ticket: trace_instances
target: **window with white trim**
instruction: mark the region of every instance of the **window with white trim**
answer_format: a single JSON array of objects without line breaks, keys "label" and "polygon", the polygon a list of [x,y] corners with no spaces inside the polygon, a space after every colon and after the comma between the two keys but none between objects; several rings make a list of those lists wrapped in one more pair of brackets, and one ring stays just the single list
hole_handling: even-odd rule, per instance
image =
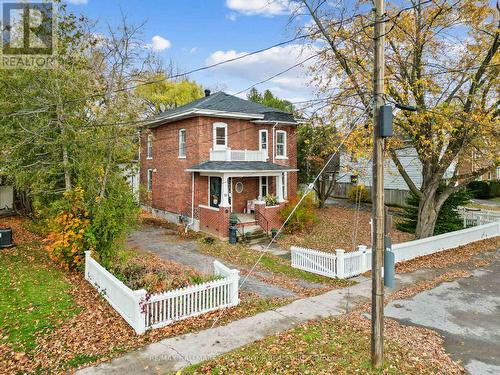
[{"label": "window with white trim", "polygon": [[284,172],[281,177],[282,179],[282,194],[284,199],[287,199],[287,191],[288,173],[286,172]]},{"label": "window with white trim", "polygon": [[149,134],[147,138],[147,159],[152,159],[153,157],[153,135],[151,134]]},{"label": "window with white trim", "polygon": [[216,150],[222,150],[227,148],[227,124],[218,122],[220,123],[214,123],[213,126],[213,149]]},{"label": "window with white trim", "polygon": [[178,157],[181,158],[186,158],[186,130],[184,129],[180,129],[179,132],[179,153]]},{"label": "window with white trim", "polygon": [[148,192],[152,192],[153,182],[153,169],[147,169],[147,190]]},{"label": "window with white trim", "polygon": [[259,192],[259,196],[262,200],[267,194],[268,196],[268,176],[260,176]]},{"label": "window with white trim", "polygon": [[287,135],[286,131],[281,130],[277,130],[279,131],[276,131],[276,157],[279,158],[286,158],[287,153],[286,146],[286,141]]},{"label": "window with white trim", "polygon": [[268,132],[266,129],[262,129],[260,130],[259,131],[259,150],[261,151],[265,151],[266,156],[268,157]]}]

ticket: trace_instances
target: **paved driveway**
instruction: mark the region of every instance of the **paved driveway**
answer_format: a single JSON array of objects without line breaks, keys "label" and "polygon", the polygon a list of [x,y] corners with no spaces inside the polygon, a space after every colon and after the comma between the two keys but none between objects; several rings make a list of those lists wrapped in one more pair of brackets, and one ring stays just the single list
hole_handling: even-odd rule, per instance
[{"label": "paved driveway", "polygon": [[[199,252],[197,242],[192,240],[186,240],[178,238],[175,231],[158,227],[144,226],[127,237],[127,243],[128,247],[152,252],[164,259],[169,260],[192,267],[202,273],[209,274],[213,274],[213,262],[216,258]],[[287,297],[296,295],[292,291],[265,283],[256,278],[249,276],[242,287],[242,290],[254,292],[264,297]],[[223,260],[222,262],[227,266],[231,268],[239,268]],[[241,276],[242,281],[245,276]]]},{"label": "paved driveway", "polygon": [[403,323],[426,327],[436,330],[443,336],[445,349],[451,355],[454,360],[460,360],[470,374],[500,374],[500,250],[491,255],[493,262],[488,266],[473,271],[473,277],[460,279],[453,282],[446,282],[431,290],[422,292],[407,300],[397,300],[388,305],[385,311],[386,315],[398,319]]}]

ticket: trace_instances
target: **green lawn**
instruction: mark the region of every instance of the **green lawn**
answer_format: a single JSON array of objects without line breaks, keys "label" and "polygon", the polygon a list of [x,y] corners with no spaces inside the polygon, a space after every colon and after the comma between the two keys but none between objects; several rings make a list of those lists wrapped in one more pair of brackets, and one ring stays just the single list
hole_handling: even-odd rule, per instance
[{"label": "green lawn", "polygon": [[[390,338],[385,339],[385,364],[382,368],[375,370],[371,368],[369,324],[353,322],[347,318],[330,318],[324,320],[308,323],[280,334],[272,336],[206,362],[188,367],[182,370],[182,374],[325,374],[426,374],[447,373],[449,363],[445,360],[442,368],[440,362],[433,358],[434,348],[429,343],[429,349],[424,352]],[[414,338],[422,340],[421,335]]]},{"label": "green lawn", "polygon": [[61,323],[78,312],[73,303],[73,299],[70,292],[72,285],[66,281],[62,272],[50,266],[48,262],[41,261],[45,255],[39,247],[22,245],[16,248],[0,251],[0,319],[0,344],[9,343],[15,351],[28,352],[35,348],[37,336],[53,329]]},{"label": "green lawn", "polygon": [[251,268],[258,260],[257,270],[265,271],[284,276],[292,279],[332,285],[345,286],[352,284],[353,282],[325,277],[291,267],[291,263],[289,259],[285,259],[268,253],[262,254],[261,252],[250,249],[246,246],[241,244],[232,245],[226,242],[216,240],[211,244],[205,243],[203,239],[199,241],[200,245],[200,251],[213,256],[217,258],[225,260],[243,268]]}]

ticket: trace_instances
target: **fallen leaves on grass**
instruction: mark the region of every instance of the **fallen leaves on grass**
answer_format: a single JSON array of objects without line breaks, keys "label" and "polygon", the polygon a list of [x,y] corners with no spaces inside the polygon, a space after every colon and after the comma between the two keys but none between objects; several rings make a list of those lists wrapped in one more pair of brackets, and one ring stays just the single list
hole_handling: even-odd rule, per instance
[{"label": "fallen leaves on grass", "polygon": [[40,334],[37,340],[37,345],[33,352],[24,354],[14,353],[10,347],[4,345],[0,346],[0,372],[6,374],[24,372],[37,372],[47,373],[62,372],[72,367],[78,367],[89,363],[105,361],[120,354],[153,342],[166,338],[209,328],[217,318],[220,325],[273,308],[287,304],[291,299],[274,299],[265,301],[250,293],[242,293],[240,305],[225,310],[223,314],[217,311],[181,321],[162,328],[149,331],[138,337],[130,327],[80,274],[67,274],[67,278],[74,286],[72,293],[74,298],[75,305],[81,310],[78,314],[63,323],[49,334]]},{"label": "fallen leaves on grass", "polygon": [[403,262],[396,264],[396,273],[403,273],[412,272],[424,268],[445,268],[455,264],[467,262],[476,255],[489,252],[495,251],[500,248],[500,236],[475,242],[463,246],[416,258],[409,261]]},{"label": "fallen leaves on grass", "polygon": [[[316,209],[319,220],[310,233],[303,233],[292,235],[283,235],[278,241],[279,245],[287,249],[291,246],[297,246],[315,249],[324,251],[333,252],[337,249],[343,249],[347,251],[352,251],[359,245],[365,245],[370,247],[371,241],[371,229],[370,225],[371,213],[366,211],[358,211],[348,208],[333,206],[329,206],[322,209]],[[394,243],[399,243],[409,241],[414,239],[414,235],[396,230],[393,224],[393,229],[390,234]]]},{"label": "fallen leaves on grass", "polygon": [[26,229],[26,227],[29,223],[29,219],[24,218],[19,216],[12,216],[8,217],[0,218],[0,227],[8,227],[12,228],[13,234],[13,241],[15,245],[19,245],[25,243],[41,240],[39,236],[33,233]]},{"label": "fallen leaves on grass", "polygon": [[136,290],[144,288],[151,293],[157,293],[165,291],[184,287],[209,281],[214,279],[214,277],[204,275],[192,268],[172,261],[162,259],[155,254],[146,252],[132,257],[123,262],[118,262],[109,270],[130,288]]},{"label": "fallen leaves on grass", "polygon": [[352,314],[305,323],[295,328],[259,341],[233,352],[185,370],[183,373],[208,374],[249,374],[272,373],[301,374],[372,374],[376,373],[393,374],[463,374],[463,369],[451,360],[442,347],[442,340],[436,332],[423,328],[403,326],[393,320],[385,319],[385,362],[382,369],[373,371],[370,366],[370,321],[357,314]]}]

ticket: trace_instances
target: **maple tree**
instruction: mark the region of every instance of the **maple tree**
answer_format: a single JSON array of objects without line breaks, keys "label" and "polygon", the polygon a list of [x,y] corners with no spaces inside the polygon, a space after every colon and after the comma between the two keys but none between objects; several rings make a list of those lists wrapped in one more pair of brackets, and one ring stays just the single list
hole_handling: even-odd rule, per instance
[{"label": "maple tree", "polygon": [[[395,115],[395,136],[385,143],[385,153],[392,159],[409,188],[419,199],[416,237],[421,238],[431,236],[440,210],[447,198],[466,184],[499,164],[499,116],[500,27],[499,6],[493,7],[487,0],[428,1],[412,0],[407,8],[389,5],[384,22],[386,22],[386,84],[385,101],[389,104],[397,103],[417,107],[417,111],[398,111]],[[316,47],[323,49],[314,69],[315,81],[320,92],[329,94],[330,111],[351,116],[358,106],[362,112],[371,108],[373,61],[372,43],[373,27],[372,17],[369,12],[349,15],[349,10],[336,7],[333,3],[317,0],[296,0],[297,7],[296,14],[308,13],[313,19],[302,31],[307,32]],[[411,179],[398,157],[398,149],[413,148],[422,167],[422,182],[420,187]],[[345,145],[350,152],[369,154],[371,140],[364,129],[358,129]],[[370,8],[365,2],[358,2],[353,8],[355,13]],[[473,154],[477,165],[473,172],[466,169]],[[438,192],[438,187],[445,178],[446,187]]]}]

